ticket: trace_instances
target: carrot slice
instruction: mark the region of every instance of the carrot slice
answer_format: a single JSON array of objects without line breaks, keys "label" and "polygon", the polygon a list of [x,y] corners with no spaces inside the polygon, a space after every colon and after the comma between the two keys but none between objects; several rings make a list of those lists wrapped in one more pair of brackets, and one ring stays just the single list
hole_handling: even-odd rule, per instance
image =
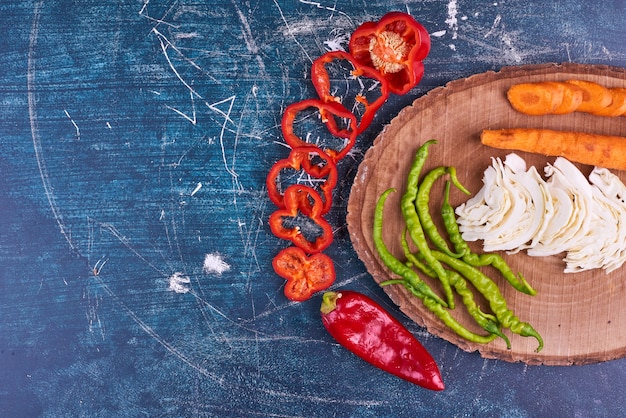
[{"label": "carrot slice", "polygon": [[562,156],[571,161],[612,169],[626,170],[626,137],[612,136],[579,132],[557,131],[548,129],[520,128],[512,129],[490,130],[483,130],[480,137],[482,144],[492,147],[501,149],[525,151],[550,156]]},{"label": "carrot slice", "polygon": [[583,100],[583,90],[579,87],[572,84],[561,82],[557,82],[557,87],[563,90],[563,96],[562,103],[551,113],[560,115],[572,113],[578,109]]},{"label": "carrot slice", "polygon": [[555,82],[539,82],[537,83],[521,83],[512,85],[507,92],[507,97],[513,108],[519,112],[529,115],[544,115],[553,113],[562,103],[563,99],[563,89],[558,88]]},{"label": "carrot slice", "polygon": [[609,106],[613,100],[612,95],[609,89],[597,83],[589,81],[574,79],[570,80],[567,80],[567,83],[577,86],[583,90],[583,98],[582,102],[578,107],[577,111],[581,112],[592,113],[598,110]]},{"label": "carrot slice", "polygon": [[602,116],[606,116],[613,117],[620,116],[626,112],[626,89],[622,88],[610,88],[609,90],[612,96],[612,102],[609,106],[598,109],[592,112],[595,115]]}]

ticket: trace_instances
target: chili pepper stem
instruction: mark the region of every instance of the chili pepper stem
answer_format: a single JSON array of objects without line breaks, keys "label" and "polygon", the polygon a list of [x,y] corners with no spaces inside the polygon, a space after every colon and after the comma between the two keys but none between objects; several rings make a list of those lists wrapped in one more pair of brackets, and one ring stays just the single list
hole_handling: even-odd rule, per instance
[{"label": "chili pepper stem", "polygon": [[327,314],[331,312],[336,308],[338,299],[341,298],[341,293],[337,292],[330,291],[324,293],[322,297],[322,304],[320,310],[323,314]]}]

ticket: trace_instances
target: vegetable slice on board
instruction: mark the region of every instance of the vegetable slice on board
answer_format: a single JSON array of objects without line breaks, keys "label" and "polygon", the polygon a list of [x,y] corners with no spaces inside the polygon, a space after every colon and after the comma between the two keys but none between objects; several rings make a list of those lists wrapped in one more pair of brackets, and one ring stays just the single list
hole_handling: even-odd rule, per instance
[{"label": "vegetable slice on board", "polygon": [[612,96],[612,101],[610,105],[606,107],[597,109],[592,112],[595,115],[600,116],[604,116],[615,117],[623,115],[626,111],[626,88],[610,88],[609,90]]},{"label": "vegetable slice on board", "polygon": [[607,88],[600,84],[590,81],[575,79],[571,79],[566,82],[575,85],[583,90],[583,99],[577,110],[577,111],[582,112],[592,113],[597,110],[609,106],[612,102],[612,94]]}]

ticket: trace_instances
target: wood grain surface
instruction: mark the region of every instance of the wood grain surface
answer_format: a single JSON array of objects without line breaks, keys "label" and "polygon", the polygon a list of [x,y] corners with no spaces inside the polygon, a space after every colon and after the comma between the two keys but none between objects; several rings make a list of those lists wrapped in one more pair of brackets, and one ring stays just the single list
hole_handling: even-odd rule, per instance
[{"label": "wood grain surface", "polygon": [[[547,64],[503,68],[500,72],[489,72],[454,81],[423,96],[406,108],[383,130],[367,153],[359,168],[349,199],[347,220],[352,241],[358,254],[375,280],[379,283],[391,276],[380,260],[372,243],[373,212],[379,195],[391,186],[398,190],[387,199],[384,215],[384,239],[393,254],[401,258],[400,239],[404,226],[399,207],[399,200],[405,188],[406,177],[416,149],[426,140],[435,139],[439,142],[431,147],[425,170],[440,165],[457,166],[460,181],[475,194],[482,185],[482,174],[491,163],[491,157],[502,157],[511,152],[489,148],[480,144],[480,130],[516,127],[539,127],[626,136],[626,119],[601,117],[580,113],[544,116],[525,116],[514,111],[506,99],[506,91],[512,84],[526,81],[581,79],[595,81],[609,87],[626,87],[626,71],[618,68],[575,64]],[[474,344],[458,337],[401,286],[387,286],[383,288],[404,313],[431,332],[468,351],[478,350],[483,357],[534,364],[557,365],[585,364],[623,357],[626,353],[626,278],[623,267],[608,275],[602,270],[565,274],[562,256],[531,257],[523,253],[504,255],[514,271],[521,271],[538,293],[533,297],[516,291],[491,271],[485,270],[499,285],[511,308],[522,321],[529,322],[544,337],[545,347],[539,353],[535,352],[537,341],[511,334],[512,349],[508,350],[501,338],[487,345]],[[554,158],[518,152],[531,165],[535,165],[540,173]],[[454,314],[462,323],[472,327],[472,321],[459,302]],[[442,183],[431,194],[432,208],[440,207]],[[450,201],[455,207],[468,198],[455,190]],[[586,176],[593,167],[578,165]],[[626,172],[616,172],[622,180],[626,180]],[[474,250],[480,250],[480,243],[472,243]]]}]

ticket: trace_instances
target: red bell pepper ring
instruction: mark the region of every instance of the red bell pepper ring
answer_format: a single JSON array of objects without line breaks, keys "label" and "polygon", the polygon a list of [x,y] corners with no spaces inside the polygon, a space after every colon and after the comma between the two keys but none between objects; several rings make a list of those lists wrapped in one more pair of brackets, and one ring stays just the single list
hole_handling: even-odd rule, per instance
[{"label": "red bell pepper ring", "polygon": [[[324,54],[313,62],[311,72],[312,83],[315,88],[318,95],[323,101],[341,104],[345,109],[349,111],[347,102],[353,101],[353,105],[356,111],[351,112],[356,115],[358,120],[357,133],[359,134],[367,129],[379,108],[385,103],[389,95],[389,89],[387,81],[378,71],[368,66],[365,66],[356,61],[353,56],[346,52],[342,51],[332,51]],[[371,84],[375,84],[378,86],[377,91],[379,95],[370,101],[367,96],[360,91],[354,94],[354,98],[350,97],[342,98],[333,94],[337,92],[332,90],[332,80],[326,65],[338,64],[341,62],[347,62],[346,71],[350,73],[344,75],[344,79],[348,80],[350,77],[362,79],[369,79]],[[360,112],[357,112],[359,105],[364,109]],[[362,80],[361,85],[366,85]],[[337,77],[334,73],[332,77]]]},{"label": "red bell pepper ring", "polygon": [[[290,105],[285,110],[281,121],[282,132],[286,143],[293,148],[312,145],[317,146],[325,152],[330,158],[335,163],[345,156],[355,144],[358,133],[356,116],[338,103],[332,102],[326,102],[316,99],[307,99]],[[311,111],[318,114],[320,121],[325,127],[320,135],[316,135],[319,130],[309,129],[311,124],[302,127],[302,135],[294,132],[296,124],[300,123],[304,125],[304,121],[311,121],[310,115]],[[297,117],[303,115],[302,119]],[[319,143],[311,142],[312,140]]]},{"label": "red bell pepper ring", "polygon": [[289,247],[280,251],[274,258],[272,262],[272,266],[277,274],[287,280],[284,290],[284,293],[287,298],[294,301],[303,301],[307,300],[315,293],[326,289],[334,283],[336,275],[333,261],[330,257],[322,253],[318,253],[308,256],[301,248],[295,247]]},{"label": "red bell pepper ring", "polygon": [[350,52],[358,63],[377,69],[389,83],[390,92],[400,95],[404,94],[419,83],[424,73],[424,67],[422,61],[428,54],[430,50],[430,38],[426,29],[409,15],[401,12],[390,12],[385,15],[377,22],[366,22],[359,26],[352,34],[349,43]]},{"label": "red bell pepper ring", "polygon": [[365,295],[352,291],[324,292],[320,309],[323,324],[333,338],[343,346],[367,362],[389,373],[428,389],[439,391],[445,388],[438,366],[430,354],[412,334],[396,319],[381,306]]},{"label": "red bell pepper ring", "polygon": [[321,213],[325,214],[332,208],[332,191],[336,184],[338,175],[336,166],[328,155],[319,148],[315,146],[303,146],[292,149],[288,158],[277,161],[271,168],[266,179],[266,185],[270,199],[278,208],[285,208],[284,196],[281,192],[281,175],[284,170],[289,170],[302,171],[314,179],[314,183],[321,192],[323,199],[323,207]]},{"label": "red bell pepper ring", "polygon": [[309,254],[319,253],[328,247],[333,242],[333,233],[331,225],[322,217],[323,203],[319,194],[313,189],[307,186],[294,184],[285,189],[284,198],[285,209],[280,209],[271,214],[269,218],[269,226],[275,236],[290,241]]}]

